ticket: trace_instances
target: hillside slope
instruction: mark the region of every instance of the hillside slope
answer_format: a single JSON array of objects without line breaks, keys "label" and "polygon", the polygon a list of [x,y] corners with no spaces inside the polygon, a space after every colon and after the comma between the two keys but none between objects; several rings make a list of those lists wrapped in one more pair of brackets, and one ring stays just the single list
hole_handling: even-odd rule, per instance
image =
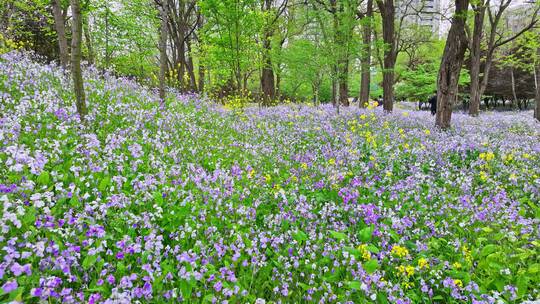
[{"label": "hillside slope", "polygon": [[0,235],[0,301],[86,303],[177,302],[294,303],[305,302],[404,303],[457,302],[492,303],[499,299],[508,302],[539,298],[540,128],[531,117],[512,113],[487,114],[477,119],[455,114],[455,130],[444,133],[432,128],[433,119],[428,113],[406,112],[385,115],[378,109],[345,109],[339,117],[331,107],[285,106],[228,111],[195,96],[171,95],[163,107],[153,92],[125,79],[117,79],[87,68],[85,75],[90,112],[87,126],[81,126],[75,113],[69,78],[55,66],[35,63],[26,54],[11,52],[0,57]]}]

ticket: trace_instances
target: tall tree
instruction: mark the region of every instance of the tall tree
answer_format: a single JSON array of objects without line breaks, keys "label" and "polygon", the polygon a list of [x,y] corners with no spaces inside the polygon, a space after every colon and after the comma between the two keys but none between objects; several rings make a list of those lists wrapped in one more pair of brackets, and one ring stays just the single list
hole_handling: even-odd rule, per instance
[{"label": "tall tree", "polygon": [[452,18],[452,23],[448,35],[444,51],[439,70],[438,79],[436,125],[443,129],[447,129],[451,127],[452,104],[456,100],[458,91],[459,78],[464,58],[464,55],[467,48],[467,39],[465,29],[469,4],[469,0],[455,0],[455,11]]},{"label": "tall tree", "polygon": [[393,92],[394,78],[394,68],[397,57],[397,40],[395,36],[395,11],[394,0],[376,0],[379,8],[382,19],[383,39],[385,44],[384,48],[383,75],[383,109],[387,112],[392,112],[393,108],[394,90]]},{"label": "tall tree", "polygon": [[470,59],[471,63],[470,74],[471,79],[470,88],[470,98],[471,102],[469,110],[469,114],[473,116],[478,115],[479,105],[480,100],[479,89],[480,81],[479,81],[481,58],[481,46],[482,34],[484,26],[484,18],[487,7],[490,5],[490,0],[482,0],[478,1],[473,1],[471,4],[474,14],[473,34],[470,40]]},{"label": "tall tree", "polygon": [[159,9],[161,22],[160,25],[159,46],[160,54],[160,60],[159,83],[159,92],[160,100],[163,102],[165,98],[165,78],[167,67],[167,31],[168,11],[168,0],[162,0]]},{"label": "tall tree", "polygon": [[[500,0],[497,5],[491,5],[490,0],[478,0],[472,3],[472,7],[475,14],[474,20],[472,37],[469,38],[470,59],[471,63],[470,74],[470,96],[469,115],[476,116],[479,114],[480,100],[488,85],[489,75],[492,66],[495,53],[498,48],[513,41],[531,29],[537,24],[540,5],[532,6],[530,11],[529,18],[521,27],[512,31],[507,31],[501,30],[500,22],[503,18],[504,13],[513,1],[511,0]],[[486,11],[488,15],[489,27],[489,33],[484,44],[486,49],[482,51],[482,39],[484,35],[484,20]],[[485,53],[483,74],[480,76],[481,69],[482,53]]]},{"label": "tall tree", "polygon": [[372,48],[371,44],[372,32],[373,2],[373,0],[367,0],[367,11],[363,21],[363,31],[362,35],[363,39],[363,45],[364,51],[362,55],[361,64],[361,83],[359,103],[359,107],[364,107],[369,102],[371,73],[370,71],[371,63],[371,53]]},{"label": "tall tree", "polygon": [[54,19],[55,28],[56,30],[58,43],[59,51],[60,62],[63,68],[67,68],[69,61],[69,53],[65,27],[66,13],[67,10],[63,10],[62,5],[60,0],[52,0],[52,7]]},{"label": "tall tree", "polygon": [[76,98],[76,107],[81,121],[84,121],[88,111],[86,105],[84,87],[82,75],[81,64],[82,51],[81,47],[82,35],[82,20],[81,9],[79,0],[70,0],[72,16],[72,28],[71,51],[71,69],[74,87],[74,91]]},{"label": "tall tree", "polygon": [[261,83],[261,88],[263,96],[263,104],[267,105],[269,101],[274,99],[276,90],[275,87],[274,71],[273,67],[271,54],[272,48],[272,38],[274,35],[276,24],[287,7],[288,1],[286,0],[279,1],[280,3],[278,7],[274,0],[264,0],[262,6],[262,11],[264,20],[262,30],[262,60]]},{"label": "tall tree", "polygon": [[539,122],[540,120],[540,46],[536,48],[536,59],[537,57],[535,71],[534,75],[536,88],[536,106],[534,110],[534,116]]},{"label": "tall tree", "polygon": [[91,33],[91,27],[88,14],[85,14],[83,24],[83,29],[85,41],[86,46],[88,54],[88,62],[93,65],[95,60],[94,53],[92,40]]}]

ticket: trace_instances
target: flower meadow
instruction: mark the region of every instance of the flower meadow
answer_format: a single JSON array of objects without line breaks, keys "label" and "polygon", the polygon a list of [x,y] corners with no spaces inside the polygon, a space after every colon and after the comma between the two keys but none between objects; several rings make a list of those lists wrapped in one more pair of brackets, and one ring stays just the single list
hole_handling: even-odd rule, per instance
[{"label": "flower meadow", "polygon": [[39,63],[26,54],[14,51],[0,56],[0,302],[43,303],[496,303],[519,303],[540,298],[540,127],[531,117],[515,113],[486,113],[477,119],[454,113],[454,130],[445,133],[435,129],[430,113],[400,111],[387,115],[377,108],[346,108],[338,116],[330,106],[287,105],[268,108],[225,109],[200,96],[171,93],[163,105],[154,92],[131,81],[86,68],[84,78],[90,113],[85,126],[78,121],[68,76],[58,66]]}]

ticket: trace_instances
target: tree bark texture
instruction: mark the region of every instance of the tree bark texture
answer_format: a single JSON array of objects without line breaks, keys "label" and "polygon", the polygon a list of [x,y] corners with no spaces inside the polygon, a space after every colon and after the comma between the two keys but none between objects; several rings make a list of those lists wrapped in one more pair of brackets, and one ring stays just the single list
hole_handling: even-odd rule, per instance
[{"label": "tree bark texture", "polygon": [[57,37],[59,49],[59,54],[61,66],[65,69],[69,63],[69,53],[67,40],[66,36],[65,21],[64,15],[62,9],[60,0],[53,0],[52,5],[55,27],[57,33]]},{"label": "tree bark texture", "polygon": [[394,26],[395,18],[395,8],[393,0],[377,0],[377,3],[382,16],[383,40],[385,44],[383,66],[384,66],[383,73],[383,108],[385,112],[392,112],[393,108],[394,90],[393,91],[394,79],[394,69],[397,55],[396,51],[395,30]]},{"label": "tree bark texture", "polygon": [[455,0],[455,12],[452,18],[452,23],[449,32],[440,66],[438,77],[437,107],[436,120],[436,125],[442,129],[447,129],[451,127],[452,104],[457,97],[460,73],[464,58],[464,56],[467,46],[467,42],[465,29],[469,0]]},{"label": "tree bark texture", "polygon": [[159,85],[159,96],[161,101],[163,102],[165,98],[165,81],[167,66],[167,24],[168,8],[168,4],[166,0],[162,0],[160,11],[161,24],[160,25],[160,37],[159,41],[160,57]]},{"label": "tree bark texture", "polygon": [[[471,65],[470,74],[470,94],[469,115],[474,116],[478,116],[479,114],[480,101],[481,97],[480,92],[480,76],[481,54],[481,46],[482,34],[486,8],[483,2],[474,7],[474,18],[473,33],[471,41],[470,52]],[[489,0],[486,4],[489,5]]]},{"label": "tree bark texture", "polygon": [[82,48],[81,50],[82,30],[82,21],[81,10],[79,0],[70,0],[72,15],[72,30],[71,53],[71,69],[74,86],[74,91],[76,98],[76,105],[81,121],[84,121],[88,111],[86,105],[84,89],[81,66]]},{"label": "tree bark texture", "polygon": [[537,56],[535,71],[537,72],[535,73],[536,79],[536,106],[534,110],[534,116],[540,123],[540,47],[536,49],[536,58]]},{"label": "tree bark texture", "polygon": [[370,91],[370,80],[371,76],[370,72],[371,60],[371,43],[372,27],[371,27],[373,12],[373,0],[368,0],[367,5],[367,9],[366,18],[363,29],[363,42],[364,52],[362,57],[361,68],[361,83],[359,103],[359,107],[365,107],[369,101]]}]

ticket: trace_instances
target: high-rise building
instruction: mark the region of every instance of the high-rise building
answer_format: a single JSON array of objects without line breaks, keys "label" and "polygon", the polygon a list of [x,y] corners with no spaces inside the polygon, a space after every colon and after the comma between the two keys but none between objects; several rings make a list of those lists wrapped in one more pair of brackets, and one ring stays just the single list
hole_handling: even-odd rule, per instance
[{"label": "high-rise building", "polygon": [[449,30],[450,24],[449,20],[452,12],[452,8],[450,0],[398,0],[396,3],[396,14],[398,19],[403,18],[405,23],[411,23],[427,27],[430,29],[434,36],[441,38],[445,36]]},{"label": "high-rise building", "polygon": [[[451,24],[450,22],[454,9],[454,4],[452,0],[396,0],[396,14],[398,19],[404,16],[405,23],[413,23],[422,26],[429,27],[434,36],[440,38],[444,38],[448,32]],[[524,17],[537,0],[512,0],[506,11],[505,16],[506,21],[512,31],[519,27],[526,19]],[[495,8],[499,6],[500,2],[508,0],[491,0],[491,6]]]}]

